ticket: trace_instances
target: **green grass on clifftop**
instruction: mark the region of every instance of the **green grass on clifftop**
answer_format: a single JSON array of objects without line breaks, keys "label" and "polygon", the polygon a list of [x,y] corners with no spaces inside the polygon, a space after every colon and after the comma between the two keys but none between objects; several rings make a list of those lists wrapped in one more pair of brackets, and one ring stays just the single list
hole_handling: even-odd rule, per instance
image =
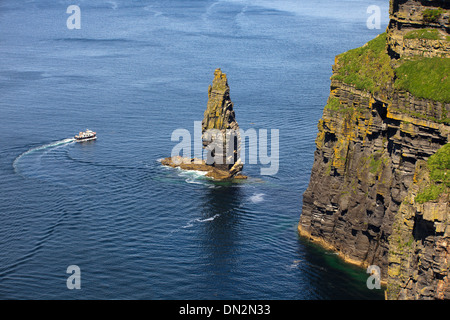
[{"label": "green grass on clifftop", "polygon": [[406,39],[418,39],[439,40],[443,40],[443,38],[437,29],[433,29],[428,28],[424,29],[420,29],[411,31],[405,34],[403,38]]},{"label": "green grass on clifftop", "polygon": [[337,57],[335,73],[332,78],[352,85],[361,90],[365,90],[371,93],[378,93],[386,84],[391,82],[394,77],[394,72],[390,65],[390,58],[386,52],[386,33],[383,33],[363,46],[346,52]]},{"label": "green grass on clifftop", "polygon": [[[418,56],[410,60],[401,61],[401,65],[394,70],[391,65],[391,61],[386,49],[386,33],[383,33],[363,46],[355,49],[350,50],[337,56],[335,69],[332,78],[354,86],[358,89],[367,91],[374,94],[384,89],[390,88],[394,83],[394,88],[407,91],[419,98],[428,99],[446,103],[450,102],[450,58],[443,58],[439,57],[427,58]],[[418,35],[416,33],[409,35],[412,37],[429,35],[426,36],[432,37],[436,36],[433,32],[428,34],[426,30],[420,30]]]},{"label": "green grass on clifftop", "polygon": [[448,192],[450,185],[450,143],[448,143],[442,147],[433,155],[429,158],[427,162],[427,166],[430,172],[430,178],[431,182],[429,186],[423,190],[416,196],[415,201],[418,203],[422,203],[435,200],[444,192]]},{"label": "green grass on clifftop", "polygon": [[415,96],[420,98],[429,99],[442,102],[450,102],[450,58],[443,58],[435,57],[433,58],[418,58],[414,60],[404,62],[395,71],[398,78],[395,83],[395,87],[401,89],[408,91]]}]

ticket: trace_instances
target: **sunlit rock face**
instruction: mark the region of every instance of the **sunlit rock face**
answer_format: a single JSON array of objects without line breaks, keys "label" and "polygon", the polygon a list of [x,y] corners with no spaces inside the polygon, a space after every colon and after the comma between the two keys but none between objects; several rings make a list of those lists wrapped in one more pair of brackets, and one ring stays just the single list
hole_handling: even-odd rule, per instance
[{"label": "sunlit rock face", "polygon": [[206,162],[219,169],[228,171],[233,170],[237,172],[242,170],[243,166],[240,160],[240,139],[239,126],[235,118],[235,114],[230,96],[230,89],[227,79],[226,74],[222,73],[221,69],[215,69],[213,82],[208,89],[208,101],[204,116],[202,123],[202,138],[204,147],[210,150],[209,157]]}]

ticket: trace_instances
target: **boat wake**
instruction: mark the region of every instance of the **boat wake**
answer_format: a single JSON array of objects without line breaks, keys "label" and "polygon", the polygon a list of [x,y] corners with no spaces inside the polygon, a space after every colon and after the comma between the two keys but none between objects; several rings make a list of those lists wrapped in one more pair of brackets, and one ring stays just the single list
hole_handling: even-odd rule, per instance
[{"label": "boat wake", "polygon": [[195,223],[204,223],[213,221],[217,218],[221,216],[220,214],[216,214],[213,216],[208,218],[202,219],[198,218],[190,220],[184,225],[178,228],[171,231],[168,235],[169,236],[184,229],[187,229],[193,227]]},{"label": "boat wake", "polygon": [[26,151],[21,154],[14,160],[12,165],[15,173],[19,173],[18,166],[19,163],[21,159],[22,159],[26,156],[38,151],[40,151],[52,148],[57,147],[75,142],[75,138],[69,138],[57,141],[47,144],[35,147],[32,148]]},{"label": "boat wake", "polygon": [[248,198],[248,200],[243,202],[239,205],[224,212],[220,214],[216,214],[213,216],[208,218],[200,219],[202,218],[197,218],[189,220],[186,224],[178,228],[171,231],[167,236],[169,236],[184,229],[187,229],[192,227],[197,223],[205,223],[214,221],[214,220],[222,215],[226,215],[232,212],[243,208],[247,205],[256,204],[261,202],[265,199],[262,197],[266,195],[262,193],[254,193],[253,195]]}]

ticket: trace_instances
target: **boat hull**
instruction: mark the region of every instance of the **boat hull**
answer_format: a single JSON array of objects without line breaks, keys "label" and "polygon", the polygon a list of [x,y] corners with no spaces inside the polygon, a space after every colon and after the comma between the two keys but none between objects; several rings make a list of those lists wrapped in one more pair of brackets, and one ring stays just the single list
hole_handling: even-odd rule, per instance
[{"label": "boat hull", "polygon": [[74,138],[76,142],[83,142],[87,141],[96,140],[97,138],[95,135],[94,137],[78,138]]}]

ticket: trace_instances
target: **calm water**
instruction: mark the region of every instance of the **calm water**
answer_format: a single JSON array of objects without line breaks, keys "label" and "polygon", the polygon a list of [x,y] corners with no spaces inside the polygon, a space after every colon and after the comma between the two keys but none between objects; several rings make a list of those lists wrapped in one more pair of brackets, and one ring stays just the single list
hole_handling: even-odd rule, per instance
[{"label": "calm water", "polygon": [[[299,239],[296,228],[301,212],[302,195],[308,184],[315,146],[316,126],[329,93],[329,79],[335,55],[363,44],[386,29],[388,1],[375,0],[370,3],[381,6],[383,16],[381,29],[369,30],[366,26],[368,3],[362,0],[278,1],[78,1],[81,11],[81,30],[69,30],[66,26],[68,1],[20,1],[4,0],[0,5],[0,299],[381,299],[383,292],[366,289],[366,271],[345,264],[334,255]],[[260,165],[245,165],[244,172],[252,178],[242,184],[226,185],[211,182],[196,174],[161,167],[158,159],[168,156],[176,143],[171,141],[172,131],[180,127],[193,131],[193,121],[201,121],[207,100],[207,89],[218,66],[227,74],[238,123],[242,129],[280,129],[280,168],[276,176],[260,176]],[[98,132],[99,139],[94,142],[79,144],[66,140],[87,127]],[[81,270],[81,290],[67,290],[68,265],[78,265]]]}]

